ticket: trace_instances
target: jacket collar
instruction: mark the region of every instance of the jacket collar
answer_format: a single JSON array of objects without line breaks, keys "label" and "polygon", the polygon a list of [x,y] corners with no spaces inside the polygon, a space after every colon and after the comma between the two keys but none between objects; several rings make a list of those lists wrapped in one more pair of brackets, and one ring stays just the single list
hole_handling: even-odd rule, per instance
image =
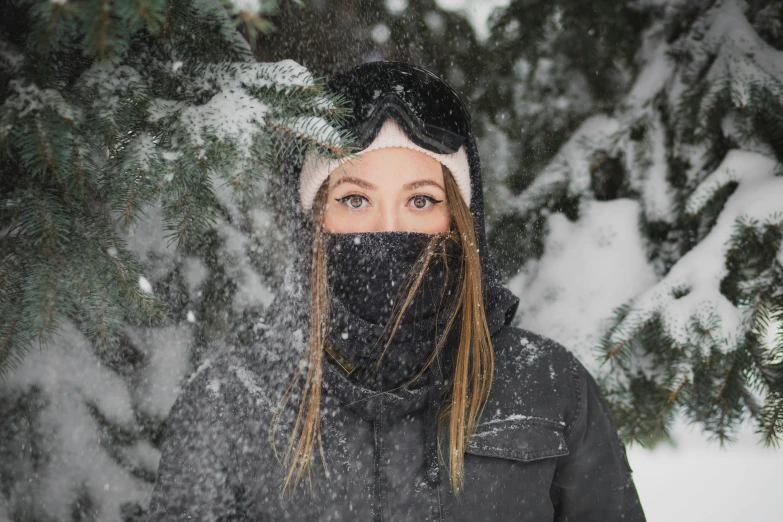
[{"label": "jacket collar", "polygon": [[[439,390],[438,396],[442,395],[448,378],[447,361],[443,359],[432,365],[428,371],[408,388],[400,388],[388,391],[377,391],[352,380],[343,368],[338,365],[330,355],[324,354],[325,361],[324,365],[323,384],[327,392],[337,396],[344,407],[354,412],[366,420],[375,420],[381,416],[386,418],[395,417],[420,410],[426,405],[428,394],[434,393],[433,387]],[[352,343],[372,343],[383,333],[383,326],[369,323],[341,308],[339,302],[334,302],[333,307],[342,313],[332,314],[334,318],[330,324],[329,342],[345,353],[355,353]],[[489,329],[492,336],[505,325],[511,324],[520,300],[502,285],[492,285],[486,290],[485,299]],[[436,324],[434,317],[400,326],[389,348],[417,351],[431,350]],[[442,353],[447,353],[454,348],[457,339],[451,334]],[[450,334],[457,332],[455,327]]]}]

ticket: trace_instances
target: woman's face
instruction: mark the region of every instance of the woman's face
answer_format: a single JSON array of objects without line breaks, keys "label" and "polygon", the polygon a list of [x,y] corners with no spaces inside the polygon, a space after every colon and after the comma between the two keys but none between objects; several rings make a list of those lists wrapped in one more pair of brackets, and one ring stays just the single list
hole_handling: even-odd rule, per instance
[{"label": "woman's face", "polygon": [[402,147],[393,147],[375,150],[361,155],[331,172],[328,181],[329,186],[324,218],[324,228],[327,232],[338,233],[392,231],[407,231],[429,233],[445,232],[449,230],[451,218],[446,199],[443,171],[440,162],[426,154]]}]

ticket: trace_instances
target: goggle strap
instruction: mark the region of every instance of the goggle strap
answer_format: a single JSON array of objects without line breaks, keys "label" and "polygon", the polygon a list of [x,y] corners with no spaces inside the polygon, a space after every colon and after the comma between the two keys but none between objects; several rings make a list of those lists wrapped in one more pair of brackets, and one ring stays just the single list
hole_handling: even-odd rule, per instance
[{"label": "goggle strap", "polygon": [[356,131],[362,148],[368,146],[375,138],[387,116],[394,115],[413,142],[422,147],[440,154],[452,154],[457,152],[464,142],[465,138],[448,130],[432,125],[422,124],[412,113],[405,103],[396,94],[388,94],[378,101],[366,121],[359,126]]}]

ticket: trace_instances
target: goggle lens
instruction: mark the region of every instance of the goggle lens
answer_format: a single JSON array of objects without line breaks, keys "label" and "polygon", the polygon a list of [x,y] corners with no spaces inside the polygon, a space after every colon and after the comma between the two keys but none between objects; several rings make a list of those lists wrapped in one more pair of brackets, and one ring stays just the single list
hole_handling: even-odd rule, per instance
[{"label": "goggle lens", "polygon": [[374,138],[387,116],[395,116],[414,142],[423,147],[438,153],[455,153],[469,135],[470,121],[467,111],[455,91],[447,84],[431,72],[405,63],[382,61],[362,64],[337,75],[329,81],[329,88],[345,96],[351,105],[352,114],[347,121],[347,127],[357,136],[360,148],[366,147]]}]

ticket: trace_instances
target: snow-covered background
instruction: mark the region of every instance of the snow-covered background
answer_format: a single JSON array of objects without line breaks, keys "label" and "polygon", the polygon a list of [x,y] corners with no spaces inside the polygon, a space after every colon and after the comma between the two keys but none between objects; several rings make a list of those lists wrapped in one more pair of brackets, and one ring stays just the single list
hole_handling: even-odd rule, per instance
[{"label": "snow-covered background", "polygon": [[[754,109],[749,85],[779,88],[783,75],[783,54],[758,37],[761,26],[780,31],[780,23],[745,18],[746,2],[723,0],[700,12],[699,29],[669,43],[656,31],[647,31],[637,59],[641,69],[615,111],[594,111],[588,92],[573,93],[584,85],[576,75],[565,77],[571,88],[553,103],[561,108],[574,104],[579,115],[588,115],[531,185],[514,197],[503,183],[515,143],[488,123],[480,144],[487,177],[487,203],[495,213],[527,213],[552,186],[567,187],[569,195],[580,198],[577,220],[561,212],[545,212],[546,228],[541,259],[529,259],[508,285],[521,299],[517,325],[551,337],[575,352],[595,376],[607,377],[609,365],[600,365],[596,349],[618,306],[630,304],[636,320],[661,311],[671,332],[682,332],[683,323],[705,303],[712,303],[721,319],[720,332],[730,350],[747,311],[729,303],[717,287],[725,273],[726,250],[737,218],[752,216],[762,221],[783,207],[783,182],[774,153],[761,141],[744,139],[740,110],[720,122],[732,150],[711,166],[704,144],[667,152],[659,101],[677,108],[694,77],[693,71],[671,59],[672,52],[693,51],[694,70],[705,63],[703,79],[710,86],[694,119],[702,121],[711,102],[727,88],[737,108]],[[75,326],[66,321],[48,350],[30,353],[7,381],[0,383],[0,475],[10,489],[0,493],[0,520],[134,519],[148,500],[159,457],[160,428],[182,384],[206,355],[225,348],[228,325],[251,323],[274,297],[273,281],[283,260],[268,200],[258,208],[240,210],[227,185],[215,178],[216,195],[226,212],[218,217],[208,255],[183,255],[164,241],[160,233],[165,220],[159,207],[146,208],[147,218],[130,230],[128,247],[144,262],[148,270],[138,283],[142,291],[179,296],[169,324],[162,328],[126,327],[126,342],[116,354],[97,353]],[[650,522],[687,521],[781,520],[775,494],[783,478],[783,451],[762,447],[750,424],[743,424],[736,434],[738,440],[722,448],[699,429],[679,419],[672,430],[674,445],[661,444],[652,450],[630,445],[629,457],[643,505]],[[672,225],[677,217],[665,162],[670,152],[688,159],[686,212],[697,215],[705,201],[728,183],[736,184],[713,227],[682,258],[667,252],[650,262],[649,242],[640,229],[640,216]],[[493,10],[509,5],[510,0],[436,0],[441,11],[425,13],[426,26],[443,41],[450,12],[464,16],[481,42],[488,41]],[[198,121],[218,123],[215,129],[246,138],[250,130],[236,76],[220,75],[206,113]],[[629,185],[637,192],[602,202],[590,188],[593,153],[599,150],[623,158]],[[390,40],[415,2],[385,0],[386,21],[373,26],[372,39],[380,45]],[[523,89],[521,78],[533,65],[520,58],[515,64],[515,111],[534,116],[550,110]],[[549,60],[538,68],[536,81],[549,88],[563,65]],[[181,122],[186,131],[200,130],[194,111],[184,111]],[[114,81],[108,73],[92,76],[108,92]],[[684,284],[692,289],[686,298],[673,298],[671,289]],[[452,75],[456,86],[471,73],[456,66]],[[647,130],[643,140],[634,139],[628,130],[641,125]],[[670,271],[661,270],[665,256],[676,263]],[[183,62],[173,61],[169,67],[175,75]],[[153,105],[160,115],[166,111],[166,103]],[[520,250],[522,238],[506,247]],[[238,140],[245,155],[250,142]],[[299,70],[299,65],[288,61],[282,66]],[[162,166],[177,158],[164,155]],[[776,261],[783,266],[783,247]],[[663,0],[639,3],[666,4]]]},{"label": "snow-covered background", "polygon": [[783,452],[758,447],[758,437],[747,426],[741,431],[735,444],[723,449],[706,442],[704,435],[685,424],[678,424],[673,432],[678,447],[661,446],[652,451],[635,446],[627,450],[635,481],[648,522],[688,521],[721,522],[754,521],[775,521],[781,518],[777,497],[783,478]]}]

